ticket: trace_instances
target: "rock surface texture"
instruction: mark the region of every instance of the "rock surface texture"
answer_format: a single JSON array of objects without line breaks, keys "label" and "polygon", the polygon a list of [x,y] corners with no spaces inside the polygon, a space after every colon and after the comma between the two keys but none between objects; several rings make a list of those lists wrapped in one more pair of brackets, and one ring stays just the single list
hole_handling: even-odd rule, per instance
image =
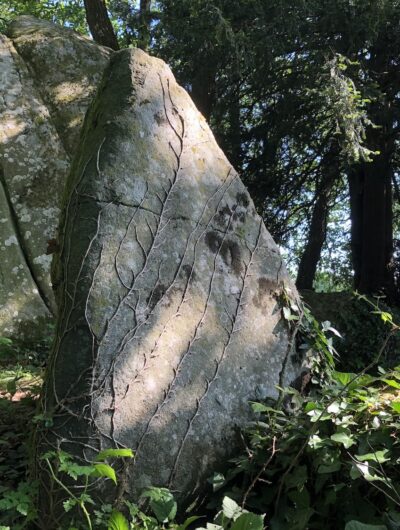
[{"label": "rock surface texture", "polygon": [[206,476],[231,453],[237,442],[234,426],[242,426],[250,420],[249,400],[276,395],[275,384],[288,384],[295,376],[288,330],[282,318],[278,299],[284,287],[291,287],[279,251],[257,213],[246,189],[216,143],[204,119],[163,62],[138,50],[126,50],[113,54],[96,97],[86,116],[80,147],[70,174],[63,209],[59,247],[55,266],[59,316],[57,338],[51,361],[44,404],[53,421],[52,430],[41,434],[42,445],[60,446],[91,459],[95,448],[130,447],[137,455],[121,474],[120,492],[133,499],[145,485],[167,486],[185,498],[197,490]]},{"label": "rock surface texture", "polygon": [[104,70],[110,52],[68,30],[24,15],[12,23],[9,29],[9,38],[0,35],[0,334],[28,339],[41,338],[43,320],[49,319],[56,309],[50,281],[50,267],[52,256],[48,252],[48,241],[55,238],[60,211],[60,202],[70,165],[70,159],[78,142],[78,136],[86,110]]}]

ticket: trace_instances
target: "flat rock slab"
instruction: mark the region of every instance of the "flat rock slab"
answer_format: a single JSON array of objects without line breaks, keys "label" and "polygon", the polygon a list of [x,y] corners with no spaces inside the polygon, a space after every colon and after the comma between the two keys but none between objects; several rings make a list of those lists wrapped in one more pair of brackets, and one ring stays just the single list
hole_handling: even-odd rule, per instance
[{"label": "flat rock slab", "polygon": [[243,427],[251,418],[250,400],[276,395],[275,384],[286,384],[296,376],[290,353],[289,335],[278,301],[284,287],[292,288],[277,247],[256,212],[244,185],[216,143],[207,124],[165,63],[138,50],[125,50],[113,55],[96,97],[86,116],[80,149],[75,158],[64,203],[55,279],[59,312],[57,342],[52,356],[44,406],[55,422],[50,432],[43,434],[43,444],[58,443],[67,450],[92,459],[93,448],[130,447],[137,453],[134,461],[126,467],[121,480],[128,498],[136,497],[145,485],[169,486],[183,499],[198,489],[209,474],[231,454],[237,443],[236,427]]}]

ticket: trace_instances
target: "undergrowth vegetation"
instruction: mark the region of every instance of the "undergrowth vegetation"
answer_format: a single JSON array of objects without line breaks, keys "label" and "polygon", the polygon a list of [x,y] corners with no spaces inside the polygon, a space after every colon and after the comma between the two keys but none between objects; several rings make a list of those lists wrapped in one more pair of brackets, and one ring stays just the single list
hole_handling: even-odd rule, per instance
[{"label": "undergrowth vegetation", "polygon": [[[62,529],[142,529],[146,530],[200,528],[211,530],[309,530],[400,530],[400,368],[385,364],[387,349],[399,333],[399,328],[388,311],[380,309],[380,301],[361,300],[386,328],[380,345],[368,362],[358,373],[342,370],[347,361],[342,358],[339,365],[334,343],[343,340],[328,321],[318,323],[307,308],[292,302],[285,295],[282,301],[284,318],[292,329],[293,343],[307,360],[305,369],[291,388],[278,388],[278,399],[251,403],[256,419],[243,434],[243,451],[231,461],[228,468],[210,478],[208,501],[183,513],[179,510],[172,493],[164,488],[147,488],[137,504],[127,501],[117,508],[91,497],[91,483],[104,479],[116,485],[118,480],[115,464],[122,458],[135,458],[130,449],[108,450],[100,453],[89,463],[76,462],[65,452],[52,452],[41,456],[54,482],[64,493]],[[35,404],[39,394],[43,355],[16,347],[8,340],[0,339],[0,408],[0,529],[38,528],[37,487],[28,474],[29,439],[26,426],[40,420]],[[81,486],[78,495],[70,482]],[[351,359],[350,367],[359,361]]]}]

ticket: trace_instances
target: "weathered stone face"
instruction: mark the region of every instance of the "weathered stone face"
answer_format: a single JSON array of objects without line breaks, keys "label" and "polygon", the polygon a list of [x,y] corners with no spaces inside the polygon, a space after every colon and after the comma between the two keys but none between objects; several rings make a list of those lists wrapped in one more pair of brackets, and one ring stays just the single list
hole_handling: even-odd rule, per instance
[{"label": "weathered stone face", "polygon": [[70,156],[77,145],[77,136],[88,105],[103,71],[109,52],[72,32],[48,23],[24,16],[12,23],[9,34],[13,40],[0,35],[0,288],[0,335],[14,336],[20,339],[41,338],[39,322],[50,318],[56,309],[50,278],[51,254],[47,253],[49,241],[55,238],[60,212],[60,203],[70,165]]},{"label": "weathered stone face", "polygon": [[28,65],[35,81],[38,85],[43,100],[47,107],[65,150],[71,158],[74,154],[78,143],[83,119],[87,109],[96,91],[98,85],[112,50],[101,46],[69,29],[29,16],[20,16],[11,23],[8,29],[8,34],[19,54]]},{"label": "weathered stone face", "polygon": [[289,281],[277,247],[256,212],[246,189],[216,143],[207,124],[165,64],[139,50],[125,50],[112,56],[96,98],[86,116],[81,145],[70,175],[62,215],[60,249],[57,259],[57,296],[60,310],[56,345],[51,362],[45,404],[55,423],[47,437],[69,438],[66,448],[91,457],[90,448],[129,447],[136,451],[136,458],[121,480],[130,499],[148,484],[170,487],[186,498],[221,461],[225,460],[236,444],[235,426],[244,426],[250,419],[249,401],[276,394],[275,385],[293,379],[295,370],[291,360],[288,332],[281,315],[277,298]]}]

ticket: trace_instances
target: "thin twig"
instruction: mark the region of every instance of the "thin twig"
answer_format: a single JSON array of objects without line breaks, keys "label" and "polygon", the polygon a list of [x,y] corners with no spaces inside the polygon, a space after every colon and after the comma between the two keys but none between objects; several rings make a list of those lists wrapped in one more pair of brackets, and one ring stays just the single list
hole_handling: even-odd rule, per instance
[{"label": "thin twig", "polygon": [[247,498],[250,493],[260,479],[261,476],[265,471],[271,462],[274,457],[274,456],[279,450],[276,449],[276,436],[274,436],[273,439],[271,450],[272,451],[270,456],[268,459],[264,464],[261,469],[254,478],[244,495],[242,501],[242,508],[245,506]]}]

